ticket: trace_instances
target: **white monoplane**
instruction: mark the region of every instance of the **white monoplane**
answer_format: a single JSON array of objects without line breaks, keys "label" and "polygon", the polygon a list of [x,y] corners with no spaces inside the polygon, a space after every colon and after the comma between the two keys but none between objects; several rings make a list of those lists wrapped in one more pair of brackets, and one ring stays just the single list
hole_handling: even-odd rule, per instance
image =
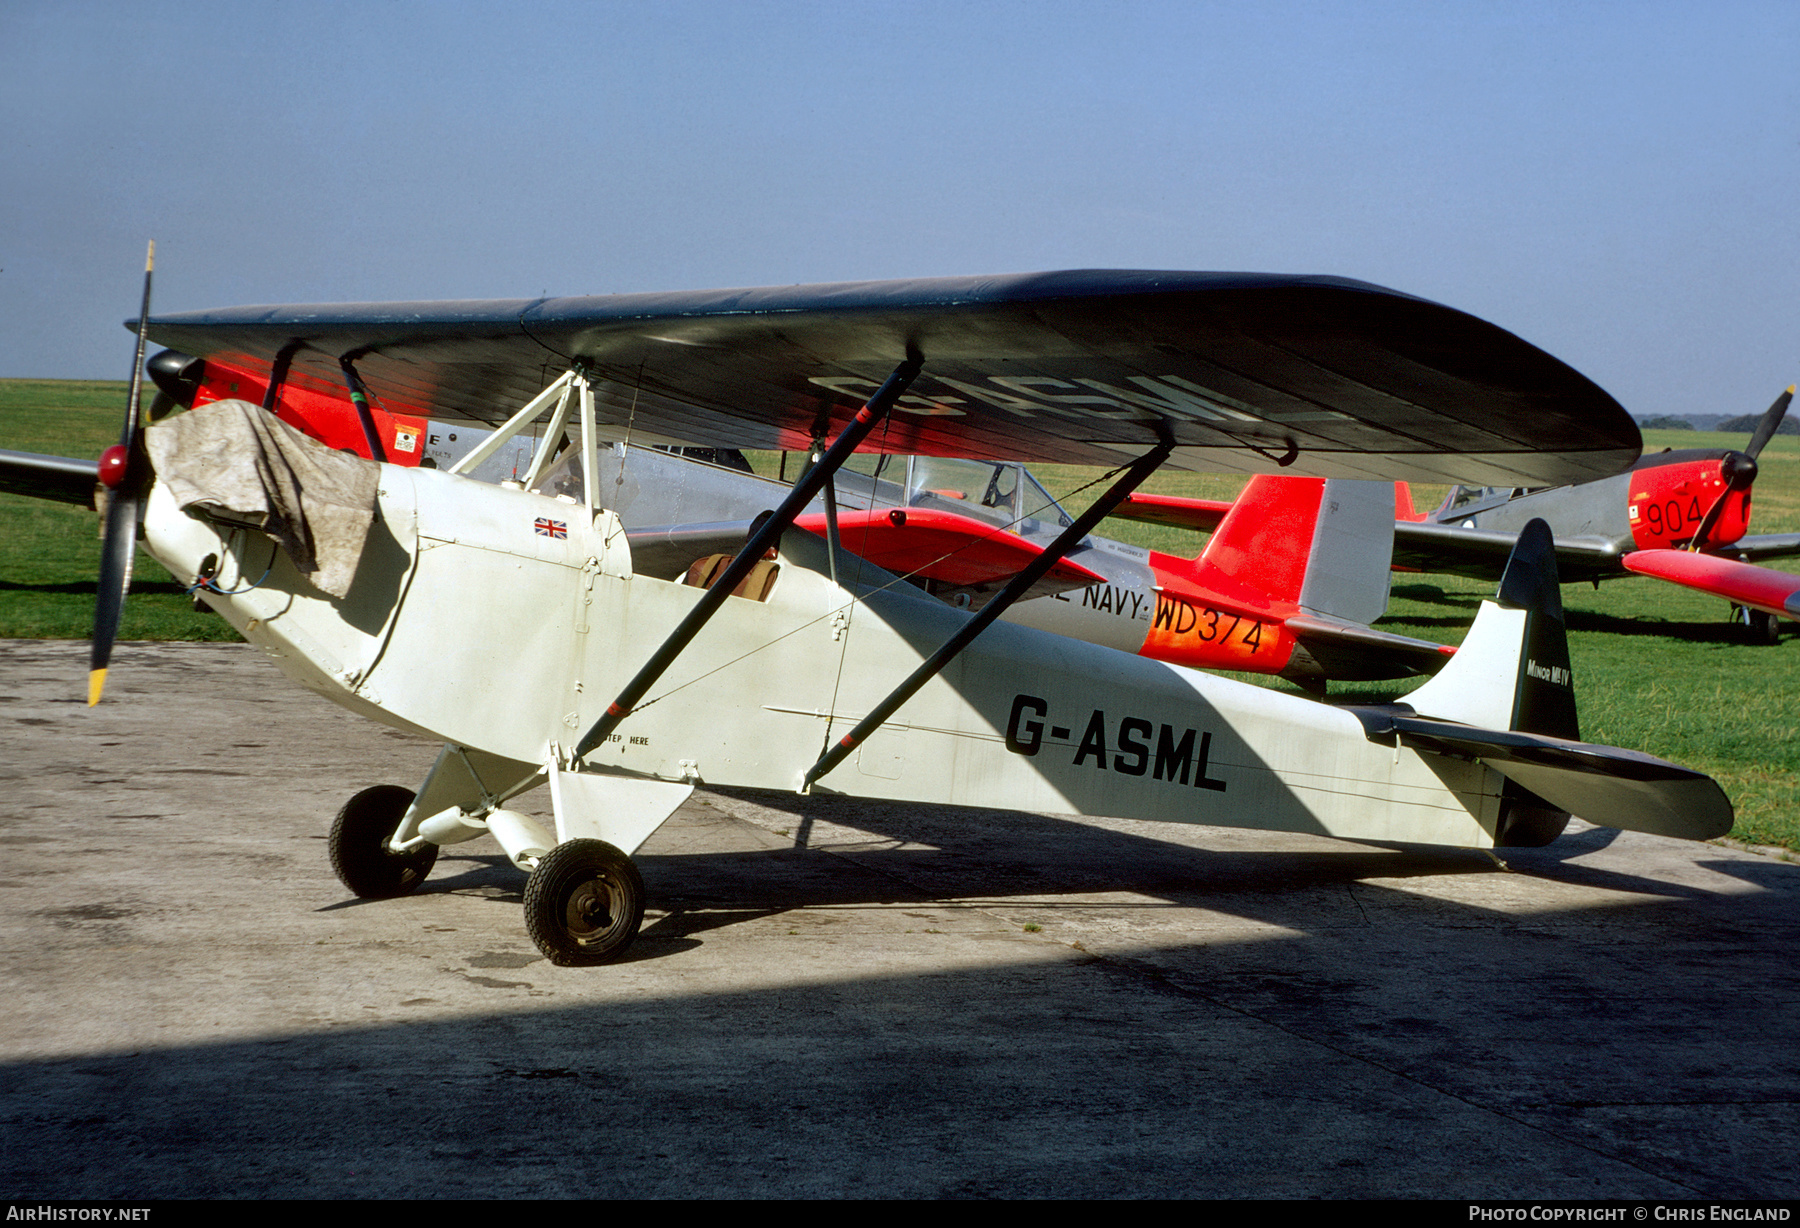
[{"label": "white monoplane", "polygon": [[[1580,742],[1548,531],[1534,524],[1457,656],[1404,704],[1336,708],[995,620],[1157,466],[1515,486],[1577,481],[1619,471],[1638,456],[1638,431],[1616,402],[1570,368],[1499,328],[1438,305],[1347,279],[1233,274],[1081,273],[530,301],[234,309],[151,319],[143,332],[174,348],[322,390],[345,380],[356,402],[499,428],[448,472],[374,464],[304,440],[249,403],[226,401],[127,435],[108,531],[143,520],[149,549],[300,683],[355,711],[445,744],[417,792],[379,785],[346,803],[330,838],[333,866],[359,897],[395,896],[418,887],[442,846],[491,833],[524,871],[527,930],[556,963],[602,962],[621,953],[642,922],[643,886],[629,856],[699,783],[1310,832],[1373,840],[1487,847],[1547,842],[1573,813],[1600,824],[1701,839],[1729,830],[1732,807],[1712,779],[1653,757]],[[951,609],[823,538],[784,530],[856,449],[1121,467],[1120,479],[977,613]],[[606,441],[819,450],[820,459],[730,561],[662,580],[635,570],[627,535],[596,482],[557,486],[556,471],[593,475]],[[465,476],[524,431],[540,440],[518,490]],[[505,803],[545,781],[554,805],[554,833]],[[117,575],[102,585],[103,608],[123,591]]]}]

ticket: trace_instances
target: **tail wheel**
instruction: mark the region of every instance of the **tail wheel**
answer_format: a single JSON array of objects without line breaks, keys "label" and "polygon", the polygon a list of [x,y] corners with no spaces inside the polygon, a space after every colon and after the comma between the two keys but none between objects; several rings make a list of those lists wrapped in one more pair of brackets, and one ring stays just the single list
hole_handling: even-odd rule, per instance
[{"label": "tail wheel", "polygon": [[525,922],[530,936],[547,959],[560,966],[594,965],[616,960],[632,942],[641,926],[644,904],[642,877],[630,859],[616,847],[600,840],[576,839],[557,846],[541,860],[528,881],[524,897]]},{"label": "tail wheel", "polygon": [[1518,848],[1542,847],[1549,844],[1562,834],[1571,816],[1566,812],[1558,810],[1509,780],[1503,789],[1500,816],[1495,833],[1495,846]]},{"label": "tail wheel", "polygon": [[332,827],[329,843],[331,865],[342,883],[357,897],[370,899],[393,898],[411,893],[425,881],[438,855],[438,846],[427,842],[405,853],[396,853],[387,846],[414,798],[414,792],[398,786],[384,785],[366,789],[353,796],[340,811]]}]

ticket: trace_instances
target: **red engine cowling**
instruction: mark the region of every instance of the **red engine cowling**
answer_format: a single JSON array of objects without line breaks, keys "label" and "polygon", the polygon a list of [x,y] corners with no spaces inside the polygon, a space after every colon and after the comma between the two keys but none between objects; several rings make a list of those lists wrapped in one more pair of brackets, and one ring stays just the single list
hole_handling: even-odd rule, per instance
[{"label": "red engine cowling", "polygon": [[1733,487],[1727,469],[1728,459],[1701,460],[1634,471],[1628,495],[1628,517],[1635,546],[1639,549],[1670,548],[1690,542],[1715,504],[1724,501],[1702,547],[1718,547],[1735,541],[1748,531],[1751,489]]}]

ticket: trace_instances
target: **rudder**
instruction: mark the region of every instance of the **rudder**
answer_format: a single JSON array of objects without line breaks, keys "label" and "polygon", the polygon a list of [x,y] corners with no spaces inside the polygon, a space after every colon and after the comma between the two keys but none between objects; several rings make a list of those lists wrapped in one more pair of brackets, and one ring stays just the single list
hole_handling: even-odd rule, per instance
[{"label": "rudder", "polygon": [[[1461,647],[1442,672],[1409,695],[1405,702],[1419,714],[1478,726],[1579,741],[1579,729],[1553,536],[1546,522],[1536,518],[1524,527],[1505,568],[1496,598],[1484,604]],[[1569,815],[1510,778],[1504,789],[1505,806],[1496,832],[1496,844],[1515,847],[1545,845],[1562,831]]]},{"label": "rudder", "polygon": [[1200,583],[1224,592],[1249,588],[1273,602],[1292,603],[1311,613],[1355,623],[1370,624],[1383,615],[1388,602],[1393,533],[1393,483],[1259,474],[1251,479],[1218,526],[1195,565]]}]

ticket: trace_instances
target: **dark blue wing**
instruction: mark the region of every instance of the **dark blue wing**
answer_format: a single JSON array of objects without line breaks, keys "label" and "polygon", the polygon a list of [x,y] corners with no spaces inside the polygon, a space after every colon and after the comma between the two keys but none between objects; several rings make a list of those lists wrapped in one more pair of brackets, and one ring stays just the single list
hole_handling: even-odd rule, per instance
[{"label": "dark blue wing", "polygon": [[1606,393],[1571,368],[1500,328],[1441,305],[1349,279],[1251,274],[1077,271],[1058,273],[540,300],[244,308],[158,317],[149,335],[174,349],[266,370],[288,349],[293,380],[335,388],[340,357],[350,357],[369,386],[392,410],[497,423],[573,361],[586,361],[604,381],[599,412],[608,427],[642,441],[793,449],[842,423],[912,347],[924,356],[924,372],[876,445],[883,451],[1111,465],[1171,436],[1179,446],[1171,465],[1199,470],[1272,471],[1281,458],[1295,474],[1541,486],[1612,474],[1635,460],[1641,444],[1634,422]]}]

